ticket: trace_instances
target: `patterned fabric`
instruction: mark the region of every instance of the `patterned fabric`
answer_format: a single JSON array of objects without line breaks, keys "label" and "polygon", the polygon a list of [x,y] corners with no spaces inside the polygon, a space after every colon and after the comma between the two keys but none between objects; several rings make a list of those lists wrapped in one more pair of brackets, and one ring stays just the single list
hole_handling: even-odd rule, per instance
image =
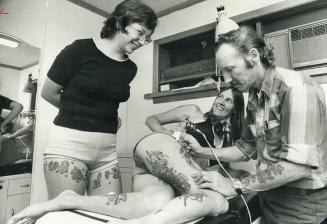
[{"label": "patterned fabric", "polygon": [[294,71],[279,68],[274,70],[270,70],[266,75],[261,89],[258,94],[254,88],[249,91],[249,97],[247,109],[247,116],[241,139],[236,142],[236,146],[246,155],[251,158],[258,158],[257,163],[257,167],[258,171],[266,169],[268,165],[278,161],[283,160],[311,167],[311,177],[294,182],[288,186],[311,189],[320,188],[326,185],[327,181],[327,127],[325,98],[324,93],[320,86],[309,77]]},{"label": "patterned fabric", "polygon": [[[215,124],[211,124],[214,123],[209,119],[211,118],[207,118],[205,121],[193,124],[192,125],[203,133],[212,147],[224,147],[231,146],[233,142],[230,136],[230,132],[231,126],[230,121],[229,119],[222,123],[218,122],[215,122]],[[192,128],[190,128],[190,125],[186,125],[185,129],[187,133],[193,136],[198,142],[202,147],[208,147],[208,145],[203,136]],[[215,142],[215,138],[214,133],[222,139],[221,145],[216,145]]]}]

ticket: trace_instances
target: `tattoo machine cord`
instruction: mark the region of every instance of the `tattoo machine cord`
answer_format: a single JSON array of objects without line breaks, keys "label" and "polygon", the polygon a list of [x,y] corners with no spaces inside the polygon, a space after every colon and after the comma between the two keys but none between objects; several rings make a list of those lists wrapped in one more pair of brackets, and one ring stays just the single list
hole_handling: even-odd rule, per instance
[{"label": "tattoo machine cord", "polygon": [[[186,120],[186,126],[191,129],[192,129],[197,132],[201,134],[204,138],[212,153],[217,161],[219,165],[223,170],[231,181],[234,182],[234,180],[231,176],[223,166],[220,161],[216,153],[212,147],[211,146],[205,135],[198,129],[196,128],[194,123],[190,122],[188,118]],[[236,192],[239,194],[243,201],[246,207],[248,213],[250,224],[252,223],[251,213],[247,203],[242,193]]]}]

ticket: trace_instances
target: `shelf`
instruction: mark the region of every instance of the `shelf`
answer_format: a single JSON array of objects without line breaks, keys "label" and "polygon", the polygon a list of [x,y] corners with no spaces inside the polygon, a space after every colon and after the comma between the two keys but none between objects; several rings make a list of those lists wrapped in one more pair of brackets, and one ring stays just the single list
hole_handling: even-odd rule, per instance
[{"label": "shelf", "polygon": [[[183,100],[199,98],[216,96],[218,92],[217,90],[217,86],[216,82],[211,84],[205,85],[199,87],[189,88],[187,89],[171,90],[146,94],[144,95],[144,99],[153,99],[153,103],[155,104],[168,102],[179,101]],[[222,87],[226,86],[226,84],[222,82],[221,87]]]}]

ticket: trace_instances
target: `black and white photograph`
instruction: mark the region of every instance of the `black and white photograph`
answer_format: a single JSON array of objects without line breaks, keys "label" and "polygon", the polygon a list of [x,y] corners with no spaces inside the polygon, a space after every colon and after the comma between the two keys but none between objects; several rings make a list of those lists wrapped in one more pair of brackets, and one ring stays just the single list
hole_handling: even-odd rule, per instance
[{"label": "black and white photograph", "polygon": [[33,0],[0,0],[0,224],[273,224],[327,224],[327,0]]}]

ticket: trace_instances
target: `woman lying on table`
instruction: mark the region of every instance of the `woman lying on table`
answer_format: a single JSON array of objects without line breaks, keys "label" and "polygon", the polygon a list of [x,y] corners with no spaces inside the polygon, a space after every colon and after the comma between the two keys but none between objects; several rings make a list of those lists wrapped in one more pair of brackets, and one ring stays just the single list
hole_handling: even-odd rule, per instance
[{"label": "woman lying on table", "polygon": [[[188,146],[183,143],[183,139],[195,138],[202,144],[207,144],[204,138],[191,128],[185,127],[186,133],[180,132],[178,137],[173,131],[164,129],[163,124],[188,121],[194,124],[196,128],[205,134],[210,144],[218,147],[230,145],[240,136],[244,107],[243,95],[236,90],[228,88],[221,91],[215,100],[213,106],[209,112],[203,114],[197,106],[193,105],[181,106],[167,112],[149,117],[146,122],[150,129],[159,132],[153,133],[145,137],[136,145],[134,153],[135,163],[133,182],[133,193],[118,193],[110,192],[105,196],[82,196],[70,191],[65,191],[52,200],[37,205],[33,205],[11,218],[8,223],[27,223],[48,212],[69,209],[80,209],[104,214],[129,220],[112,221],[109,223],[132,223],[136,224],[153,223],[159,224],[182,223],[209,215],[218,215],[224,213],[228,210],[228,202],[221,194],[211,190],[199,188],[193,178],[196,178],[196,173],[203,172],[207,165],[199,165],[188,152]],[[221,183],[226,179],[220,175]]]}]

